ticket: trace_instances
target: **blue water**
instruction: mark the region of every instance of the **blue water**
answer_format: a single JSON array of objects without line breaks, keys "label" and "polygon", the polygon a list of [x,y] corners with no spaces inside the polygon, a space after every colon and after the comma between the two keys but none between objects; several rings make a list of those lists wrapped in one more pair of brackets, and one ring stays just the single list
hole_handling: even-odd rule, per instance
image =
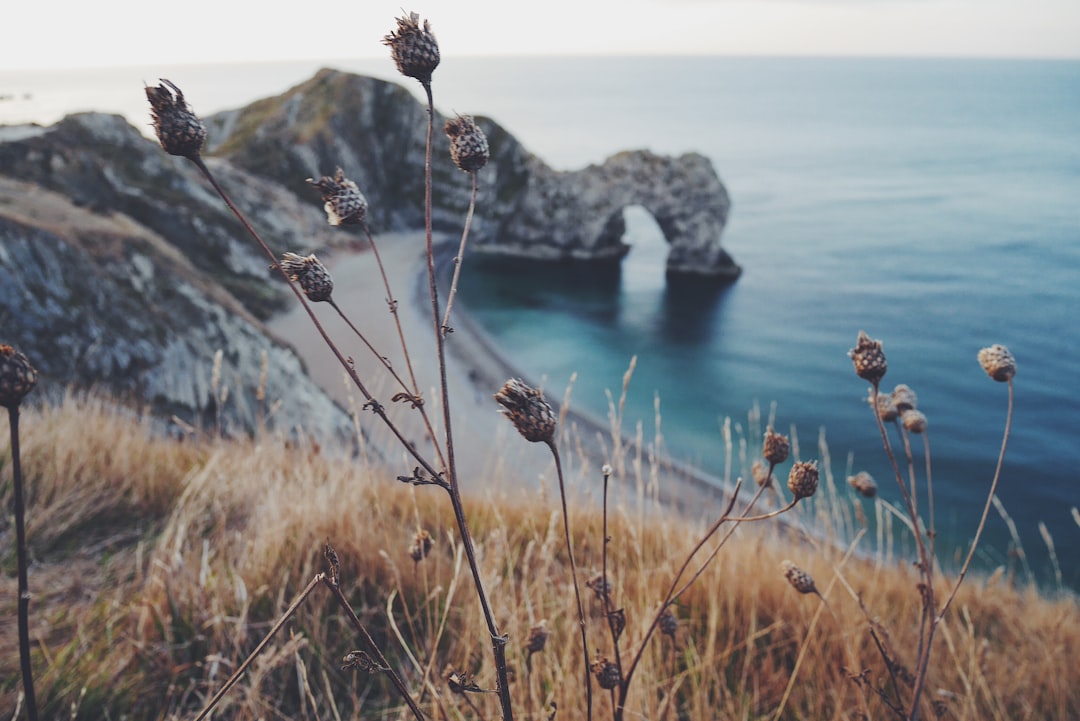
[{"label": "blue water", "polygon": [[[973,532],[993,473],[1005,420],[1007,389],[989,379],[975,362],[978,349],[995,342],[1008,345],[1018,360],[1016,411],[999,496],[1017,525],[1029,563],[1041,580],[1052,579],[1052,566],[1037,523],[1047,524],[1068,584],[1080,587],[1080,527],[1069,512],[1080,503],[1080,329],[1080,62],[924,60],[673,59],[562,61],[500,69],[490,86],[492,112],[541,156],[564,168],[598,161],[621,147],[647,147],[660,152],[700,151],[711,158],[734,199],[724,244],[745,270],[737,284],[711,297],[666,286],[662,269],[666,246],[645,211],[632,212],[628,237],[634,246],[616,280],[560,268],[470,266],[461,299],[527,374],[560,390],[576,371],[575,403],[602,416],[607,408],[606,388],[617,396],[630,358],[638,357],[626,414],[652,432],[654,394],[661,398],[664,438],[672,453],[722,474],[724,458],[720,429],[723,417],[743,422],[751,405],[777,403],[777,427],[796,426],[805,458],[815,457],[818,432],[823,426],[841,482],[851,452],[855,470],[870,470],[890,500],[898,497],[860,382],[846,356],[861,328],[884,342],[890,365],[883,387],[906,382],[916,390],[929,421],[939,528],[947,550],[963,545]],[[1009,538],[1004,521],[992,511],[983,565],[1008,563]]]},{"label": "blue water", "polygon": [[[664,284],[664,241],[645,211],[631,209],[628,238],[634,247],[615,278],[550,266],[486,267],[473,258],[465,267],[461,299],[529,378],[543,380],[556,398],[575,372],[574,404],[599,416],[606,414],[608,388],[617,395],[631,356],[639,358],[628,398],[628,426],[640,419],[651,435],[654,397],[660,397],[665,442],[672,453],[720,474],[724,466],[721,421],[744,422],[749,408],[777,403],[777,427],[797,429],[804,459],[815,457],[818,432],[823,427],[841,483],[851,454],[854,469],[871,471],[889,500],[897,497],[860,382],[846,356],[861,328],[883,341],[891,368],[882,385],[910,384],[929,418],[939,525],[945,548],[962,547],[973,531],[992,475],[1004,423],[1007,388],[988,379],[974,360],[979,347],[1004,342],[1017,357],[1016,410],[999,496],[1018,527],[1029,564],[1040,580],[1053,582],[1051,563],[1037,524],[1044,522],[1054,540],[1067,585],[1080,587],[1080,527],[1069,511],[1080,504],[1080,329],[1080,61],[703,58],[446,59],[435,75],[435,99],[441,110],[491,115],[555,168],[574,169],[629,147],[710,156],[734,201],[723,244],[745,270],[736,284],[712,296]],[[0,122],[52,122],[73,109],[120,111],[142,128],[148,124],[141,82],[167,76],[180,84],[198,112],[207,114],[282,91],[326,65],[398,80],[389,59],[268,64],[0,73]],[[985,567],[1011,563],[1006,525],[993,511],[981,561]]]}]

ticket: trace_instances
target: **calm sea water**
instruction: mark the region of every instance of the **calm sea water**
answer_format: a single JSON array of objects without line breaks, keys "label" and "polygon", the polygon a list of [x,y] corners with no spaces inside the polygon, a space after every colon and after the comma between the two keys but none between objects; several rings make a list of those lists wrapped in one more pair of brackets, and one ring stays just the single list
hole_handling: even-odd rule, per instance
[{"label": "calm sea water", "polygon": [[[804,458],[815,457],[818,431],[824,427],[837,476],[844,478],[850,453],[854,469],[871,471],[888,499],[896,498],[875,426],[846,353],[861,328],[884,342],[890,368],[883,385],[910,384],[929,418],[939,525],[950,546],[962,546],[973,531],[992,475],[1004,424],[1007,390],[987,378],[974,359],[979,348],[997,342],[1008,345],[1018,360],[1015,417],[999,494],[1022,539],[1028,563],[1041,580],[1053,582],[1052,565],[1038,523],[1050,530],[1067,585],[1080,588],[1080,527],[1071,510],[1080,506],[1080,288],[1080,62],[1060,61],[679,58],[446,60],[436,75],[435,96],[440,109],[490,115],[556,168],[576,168],[627,147],[710,156],[734,201],[723,243],[745,270],[738,282],[720,293],[702,294],[666,285],[662,268],[666,245],[647,212],[630,209],[628,239],[635,246],[614,279],[557,267],[467,265],[461,299],[528,377],[543,381],[556,397],[575,372],[574,403],[600,416],[606,412],[606,388],[617,394],[630,357],[638,356],[626,414],[652,431],[654,397],[660,397],[665,441],[672,454],[721,473],[724,460],[720,427],[725,416],[741,422],[751,405],[777,403],[777,427],[797,429]],[[146,126],[142,82],[166,76],[180,84],[197,110],[206,114],[280,92],[325,65],[396,79],[388,59],[252,65],[0,74],[0,123],[53,121],[72,109],[117,111]],[[986,567],[1010,562],[1007,525],[993,512],[981,560]]]}]

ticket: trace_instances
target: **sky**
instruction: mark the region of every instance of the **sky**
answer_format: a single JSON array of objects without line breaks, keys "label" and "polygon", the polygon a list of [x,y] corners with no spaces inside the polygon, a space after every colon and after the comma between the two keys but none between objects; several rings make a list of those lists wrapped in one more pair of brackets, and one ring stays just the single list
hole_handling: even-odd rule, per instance
[{"label": "sky", "polygon": [[353,0],[341,3],[192,0],[169,2],[138,0],[39,0],[7,3],[0,21],[0,70],[71,67],[102,67],[159,63],[198,63],[363,57],[380,56],[386,52],[380,42],[405,7],[430,20],[444,55],[778,55],[1080,58],[1080,0],[524,0],[427,0],[421,5],[404,5],[398,0]]}]

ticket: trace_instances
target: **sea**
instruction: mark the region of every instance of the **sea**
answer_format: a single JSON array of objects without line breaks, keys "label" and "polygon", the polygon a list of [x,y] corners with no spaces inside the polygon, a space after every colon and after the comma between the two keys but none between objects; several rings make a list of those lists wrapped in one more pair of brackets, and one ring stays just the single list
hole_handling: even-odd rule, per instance
[{"label": "sea", "polygon": [[[647,440],[655,436],[657,416],[668,453],[722,477],[727,461],[722,428],[750,435],[753,408],[798,439],[802,459],[820,458],[819,441],[825,440],[837,479],[865,469],[877,479],[883,500],[899,504],[899,494],[866,399],[868,385],[856,377],[847,354],[861,329],[883,342],[890,367],[882,386],[911,385],[927,418],[939,539],[946,561],[963,552],[974,532],[995,470],[1006,421],[1008,389],[988,378],[975,359],[980,347],[1005,343],[1017,359],[1014,414],[997,497],[976,563],[1052,588],[1080,588],[1080,61],[1042,60],[747,57],[444,58],[432,85],[439,110],[490,116],[555,169],[574,170],[628,148],[709,156],[732,198],[732,209],[722,243],[744,270],[735,284],[714,290],[685,286],[664,276],[665,241],[653,218],[640,206],[626,209],[628,254],[616,274],[560,265],[465,262],[460,301],[525,377],[540,383],[557,399],[572,380],[573,405],[602,419],[622,391],[625,371],[636,360],[626,397],[625,428],[641,423]],[[0,72],[0,124],[52,123],[71,111],[118,112],[148,133],[143,85],[164,76],[180,85],[197,112],[208,114],[281,92],[327,66],[399,81],[388,58],[267,63]],[[918,438],[913,449],[922,484],[925,447]]]}]

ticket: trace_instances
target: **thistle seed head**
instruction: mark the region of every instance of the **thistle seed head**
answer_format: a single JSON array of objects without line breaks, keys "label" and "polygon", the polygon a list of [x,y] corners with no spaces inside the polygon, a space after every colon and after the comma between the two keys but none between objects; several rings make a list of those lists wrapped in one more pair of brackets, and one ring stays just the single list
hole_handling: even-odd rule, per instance
[{"label": "thistle seed head", "polygon": [[586,586],[592,590],[598,600],[602,601],[611,596],[612,587],[611,582],[602,575],[598,574],[586,582]]},{"label": "thistle seed head", "polygon": [[847,480],[849,484],[853,488],[864,497],[871,498],[875,497],[877,493],[877,484],[870,474],[864,471],[862,471],[853,476],[850,476]]},{"label": "thistle seed head", "polygon": [[337,168],[335,177],[323,176],[317,181],[308,178],[307,182],[320,191],[328,218],[329,224],[333,226],[359,224],[364,223],[368,206],[367,200],[354,182],[345,177],[341,168]]},{"label": "thistle seed head", "polygon": [[605,657],[600,657],[592,662],[591,669],[600,687],[605,690],[611,690],[619,686],[621,680],[621,672],[618,665],[610,661]]},{"label": "thistle seed head", "polygon": [[914,409],[902,412],[900,418],[905,429],[912,433],[924,433],[928,424],[927,417],[921,412]]},{"label": "thistle seed head", "polygon": [[785,436],[775,432],[771,427],[767,428],[763,442],[763,458],[774,466],[784,462],[788,458],[790,451],[790,440]]},{"label": "thistle seed head", "polygon": [[21,403],[23,399],[34,387],[37,381],[37,372],[23,353],[6,344],[0,344],[0,406],[8,408],[17,408]]},{"label": "thistle seed head", "polygon": [[893,390],[891,396],[892,401],[897,411],[901,414],[906,411],[915,409],[917,405],[917,395],[907,384],[899,384]]},{"label": "thistle seed head", "polygon": [[409,554],[413,561],[417,563],[427,558],[433,548],[434,542],[429,532],[425,529],[421,529],[415,534],[412,545],[409,548]]},{"label": "thistle seed head", "polygon": [[529,386],[519,379],[510,379],[494,397],[503,408],[502,413],[510,420],[521,435],[529,442],[553,442],[556,424],[556,417],[551,407],[543,397],[542,392]]},{"label": "thistle seed head", "polygon": [[282,257],[281,266],[291,280],[298,283],[309,300],[313,302],[323,302],[330,301],[334,287],[333,279],[325,267],[314,254],[305,257],[287,251]]},{"label": "thistle seed head", "polygon": [[772,483],[772,475],[766,465],[759,460],[755,460],[751,466],[751,474],[757,486],[770,486]]},{"label": "thistle seed head", "polygon": [[860,330],[857,339],[856,347],[849,351],[849,356],[853,362],[855,370],[858,376],[870,382],[876,386],[887,371],[887,362],[880,341],[871,339],[865,332]]},{"label": "thistle seed head", "polygon": [[791,469],[788,480],[788,486],[796,500],[813,496],[816,492],[819,482],[819,473],[816,461],[795,463]]},{"label": "thistle seed head", "polygon": [[198,158],[207,134],[206,128],[199,118],[194,114],[185,100],[182,91],[169,80],[161,79],[159,86],[146,86],[145,91],[147,98],[151,105],[151,115],[155,132],[163,149],[169,154],[194,159]]},{"label": "thistle seed head", "polygon": [[[891,394],[886,394],[878,393],[876,397],[876,412],[882,422],[889,422],[893,421],[899,416],[899,412],[894,402]],[[870,405],[875,405],[873,390],[872,388],[867,400]]]},{"label": "thistle seed head", "polygon": [[1006,346],[1000,344],[996,344],[989,347],[981,349],[978,354],[978,361],[986,373],[994,380],[998,382],[1007,382],[1015,376],[1017,368],[1014,357]]},{"label": "thistle seed head", "polygon": [[815,583],[812,577],[789,560],[785,560],[780,564],[785,577],[791,586],[801,594],[818,593]]},{"label": "thistle seed head", "polygon": [[390,47],[392,57],[399,72],[405,76],[415,78],[426,86],[430,83],[433,72],[441,61],[438,45],[426,19],[421,27],[419,14],[411,11],[407,17],[396,18],[397,28],[384,37],[383,43]]},{"label": "thistle seed head", "polygon": [[486,136],[470,115],[459,115],[446,121],[445,128],[446,134],[450,140],[450,151],[453,162],[461,170],[467,172],[474,172],[480,169],[487,163],[489,156],[489,148]]},{"label": "thistle seed head", "polygon": [[659,626],[662,633],[670,637],[674,638],[679,625],[679,621],[673,610],[669,607],[662,615],[659,622]]},{"label": "thistle seed head", "polygon": [[530,655],[542,651],[545,647],[549,634],[546,628],[545,622],[541,621],[538,625],[531,627],[526,645],[527,650]]}]

